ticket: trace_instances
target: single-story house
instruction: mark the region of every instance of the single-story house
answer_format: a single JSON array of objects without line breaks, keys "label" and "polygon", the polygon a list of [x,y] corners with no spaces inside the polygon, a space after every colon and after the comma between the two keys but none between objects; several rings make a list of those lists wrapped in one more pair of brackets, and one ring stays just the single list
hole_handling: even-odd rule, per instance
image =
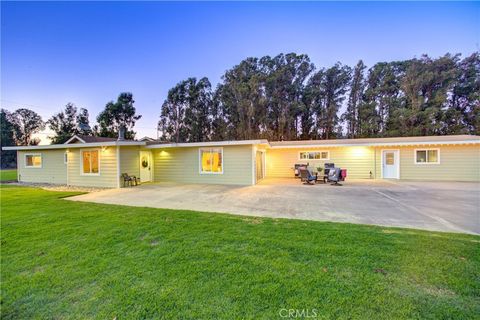
[{"label": "single-story house", "polygon": [[325,163],[334,163],[336,167],[347,168],[349,178],[358,179],[403,179],[426,180],[480,181],[480,136],[466,135],[324,140],[290,141],[251,140],[185,143],[167,143],[145,139],[138,141],[112,138],[92,137],[76,135],[63,144],[31,146],[20,146],[4,147],[3,150],[17,150],[18,180],[24,182],[35,182],[97,187],[123,187],[122,172],[140,177],[142,183],[168,181],[187,183],[253,185],[265,177],[294,177],[294,165],[298,163],[308,164],[311,168],[323,167]]}]

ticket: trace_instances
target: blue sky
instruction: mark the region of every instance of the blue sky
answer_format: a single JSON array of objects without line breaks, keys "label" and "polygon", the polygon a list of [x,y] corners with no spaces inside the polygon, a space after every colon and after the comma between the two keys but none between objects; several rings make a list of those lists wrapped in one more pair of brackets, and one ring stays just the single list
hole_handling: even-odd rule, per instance
[{"label": "blue sky", "polygon": [[246,57],[292,52],[308,54],[316,67],[329,66],[338,61],[351,65],[362,59],[369,66],[379,61],[406,59],[426,53],[434,57],[450,52],[466,55],[480,49],[480,3],[468,2],[442,3],[318,2],[237,2],[233,3],[213,2],[177,2],[173,3],[161,2],[85,2],[81,3],[63,2],[37,3],[1,2],[1,106],[10,110],[25,106],[41,114],[45,120],[62,109],[68,101],[89,109],[92,123],[107,101],[114,100],[121,91],[133,91],[138,112],[143,115],[136,128],[139,137],[146,135],[154,137],[161,106],[169,88],[185,78],[207,76],[214,85],[219,82],[223,73]]}]

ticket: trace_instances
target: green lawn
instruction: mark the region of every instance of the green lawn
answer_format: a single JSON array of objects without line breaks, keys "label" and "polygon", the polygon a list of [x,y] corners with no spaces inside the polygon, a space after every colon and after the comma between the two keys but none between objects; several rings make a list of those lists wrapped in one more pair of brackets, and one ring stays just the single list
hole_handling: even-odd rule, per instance
[{"label": "green lawn", "polygon": [[13,181],[17,180],[17,170],[15,169],[11,169],[13,170],[0,170],[0,181]]},{"label": "green lawn", "polygon": [[3,319],[83,319],[87,318],[110,319],[236,319],[279,319],[282,308],[315,311],[319,319],[410,319],[415,318],[438,319],[459,319],[478,318],[480,311],[480,237],[476,236],[346,224],[246,217],[186,211],[140,208],[71,202],[61,198],[74,193],[56,192],[13,186],[1,186],[1,308]]}]

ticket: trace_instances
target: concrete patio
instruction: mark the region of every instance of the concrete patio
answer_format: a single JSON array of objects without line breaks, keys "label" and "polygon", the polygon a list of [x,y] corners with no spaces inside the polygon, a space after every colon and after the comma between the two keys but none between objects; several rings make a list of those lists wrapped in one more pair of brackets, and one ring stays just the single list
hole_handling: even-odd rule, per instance
[{"label": "concrete patio", "polygon": [[480,234],[480,184],[461,182],[427,182],[368,180],[349,180],[341,187],[321,184],[315,185],[303,185],[296,179],[266,179],[255,186],[238,186],[159,183],[145,184],[137,187],[106,190],[68,198],[68,200],[146,207],[178,209],[226,213],[253,216],[342,222],[423,229],[429,230]]}]

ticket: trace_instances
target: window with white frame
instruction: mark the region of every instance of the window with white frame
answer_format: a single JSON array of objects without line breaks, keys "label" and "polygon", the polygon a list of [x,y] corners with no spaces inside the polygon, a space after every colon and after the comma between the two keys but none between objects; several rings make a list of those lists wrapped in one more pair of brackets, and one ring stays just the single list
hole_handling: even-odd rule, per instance
[{"label": "window with white frame", "polygon": [[199,148],[200,173],[205,174],[223,174],[223,148]]},{"label": "window with white frame", "polygon": [[42,155],[39,153],[35,153],[37,154],[25,154],[25,167],[28,168],[41,168],[42,166]]},{"label": "window with white frame", "polygon": [[415,152],[415,163],[418,164],[439,164],[440,162],[440,154],[439,149],[416,149]]},{"label": "window with white frame", "polygon": [[82,150],[81,152],[82,160],[82,164],[81,173],[85,175],[98,175],[99,173],[99,151],[97,150]]},{"label": "window with white frame", "polygon": [[303,152],[299,152],[299,160],[329,160],[329,151],[301,151]]}]

